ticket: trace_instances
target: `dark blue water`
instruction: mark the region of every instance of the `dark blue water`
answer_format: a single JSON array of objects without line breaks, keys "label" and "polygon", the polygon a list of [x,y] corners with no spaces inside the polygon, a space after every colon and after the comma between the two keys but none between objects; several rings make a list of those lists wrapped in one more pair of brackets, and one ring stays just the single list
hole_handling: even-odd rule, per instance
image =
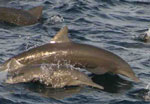
[{"label": "dark blue water", "polygon": [[150,43],[143,43],[133,38],[149,28],[150,28],[150,0],[0,0],[0,6],[4,6],[22,9],[28,9],[39,5],[43,5],[44,7],[42,19],[40,23],[34,25],[23,27],[12,26],[5,24],[0,24],[0,64],[11,57],[29,49],[49,42],[51,38],[55,35],[57,31],[65,25],[69,26],[69,35],[72,40],[76,42],[84,43],[92,45],[106,49],[120,56],[129,63],[136,74],[141,80],[142,82],[137,84],[130,82],[129,79],[121,78],[117,76],[111,75],[93,76],[93,81],[102,85],[106,88],[104,91],[88,87],[72,87],[61,89],[52,89],[40,84],[36,83],[10,85],[0,82],[0,104],[76,104],[83,103],[92,104],[90,103],[99,104],[150,104],[150,101],[145,101],[140,97],[130,96],[132,91],[139,89],[145,89],[150,81]]}]

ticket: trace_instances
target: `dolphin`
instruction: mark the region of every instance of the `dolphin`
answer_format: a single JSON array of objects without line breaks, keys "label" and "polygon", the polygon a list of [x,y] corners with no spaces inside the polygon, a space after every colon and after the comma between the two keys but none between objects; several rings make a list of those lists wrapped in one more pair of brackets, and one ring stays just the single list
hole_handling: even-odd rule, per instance
[{"label": "dolphin", "polygon": [[91,72],[95,74],[103,74],[108,72],[110,73],[119,74],[123,75],[132,79],[133,81],[137,82],[141,81],[136,76],[127,62],[125,61],[120,57],[111,52],[108,51],[101,48],[96,47],[91,45],[78,43],[72,42],[68,37],[68,27],[66,26],[60,30],[51,40],[50,43],[48,43],[44,45],[36,47],[24,52],[17,55],[9,59],[1,66],[0,70],[10,69],[8,68],[16,65],[14,64],[10,64],[13,63],[12,59],[14,58],[20,63],[24,65],[36,64],[47,63],[51,63],[70,64],[76,67],[84,68]]},{"label": "dolphin", "polygon": [[35,7],[29,10],[24,10],[12,8],[4,7],[0,7],[0,21],[4,21],[5,22],[10,23],[21,26],[31,25],[37,23],[40,18],[41,18],[43,8],[42,6],[39,6]]},{"label": "dolphin", "polygon": [[85,85],[90,86],[101,89],[105,89],[103,87],[95,83],[85,74],[77,70],[73,67],[68,65],[48,64],[43,64],[39,65],[29,65],[20,67],[19,70],[15,70],[9,71],[9,76],[7,80],[6,79],[6,83],[12,84],[24,82],[36,81],[40,81],[42,83],[46,84],[47,86],[51,85],[53,89],[54,88],[62,88],[66,86],[70,86]]}]

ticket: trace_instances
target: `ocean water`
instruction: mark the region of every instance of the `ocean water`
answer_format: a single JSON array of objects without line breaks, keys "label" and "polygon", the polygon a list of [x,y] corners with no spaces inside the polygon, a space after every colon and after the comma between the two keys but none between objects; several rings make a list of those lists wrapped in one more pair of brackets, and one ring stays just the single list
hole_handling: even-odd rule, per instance
[{"label": "ocean water", "polygon": [[49,42],[52,37],[56,34],[59,29],[66,25],[68,26],[69,30],[69,36],[73,41],[81,43],[88,44],[103,48],[112,52],[116,54],[121,57],[128,62],[136,74],[142,82],[140,83],[134,83],[125,77],[113,75],[108,74],[99,76],[96,75],[92,76],[93,81],[102,85],[105,87],[105,90],[103,91],[89,87],[69,87],[61,89],[52,89],[38,83],[17,84],[13,85],[6,84],[0,81],[0,104],[80,104],[78,103],[94,104],[150,104],[150,101],[144,99],[144,96],[148,95],[149,93],[146,88],[150,82],[150,43],[144,43],[135,39],[135,37],[150,28],[150,0],[0,0],[0,6],[10,7],[15,8],[24,9],[26,10],[39,5],[45,6],[44,7],[42,18],[40,22],[34,25],[28,26],[21,26],[23,27],[8,25],[10,24],[0,24],[0,62],[1,64],[9,58],[22,52],[32,48]]}]

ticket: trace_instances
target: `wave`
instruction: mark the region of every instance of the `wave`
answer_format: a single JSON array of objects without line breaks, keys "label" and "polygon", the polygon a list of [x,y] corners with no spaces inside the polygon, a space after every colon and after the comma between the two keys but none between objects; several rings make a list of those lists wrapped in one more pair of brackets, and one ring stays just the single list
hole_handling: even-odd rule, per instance
[{"label": "wave", "polygon": [[150,1],[150,0],[121,0],[119,1],[123,1],[135,3],[148,3],[149,5]]}]

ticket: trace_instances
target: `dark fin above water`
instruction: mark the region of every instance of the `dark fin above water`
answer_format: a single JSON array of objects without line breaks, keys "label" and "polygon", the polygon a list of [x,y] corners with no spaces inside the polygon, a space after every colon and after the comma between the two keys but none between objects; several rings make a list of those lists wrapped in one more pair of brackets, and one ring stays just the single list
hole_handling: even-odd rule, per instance
[{"label": "dark fin above water", "polygon": [[52,38],[50,42],[53,43],[58,43],[67,42],[71,42],[69,38],[68,37],[68,27],[66,26],[62,28],[54,37],[55,38]]},{"label": "dark fin above water", "polygon": [[42,14],[43,6],[38,6],[33,8],[29,10],[27,11],[38,19],[40,19]]}]

